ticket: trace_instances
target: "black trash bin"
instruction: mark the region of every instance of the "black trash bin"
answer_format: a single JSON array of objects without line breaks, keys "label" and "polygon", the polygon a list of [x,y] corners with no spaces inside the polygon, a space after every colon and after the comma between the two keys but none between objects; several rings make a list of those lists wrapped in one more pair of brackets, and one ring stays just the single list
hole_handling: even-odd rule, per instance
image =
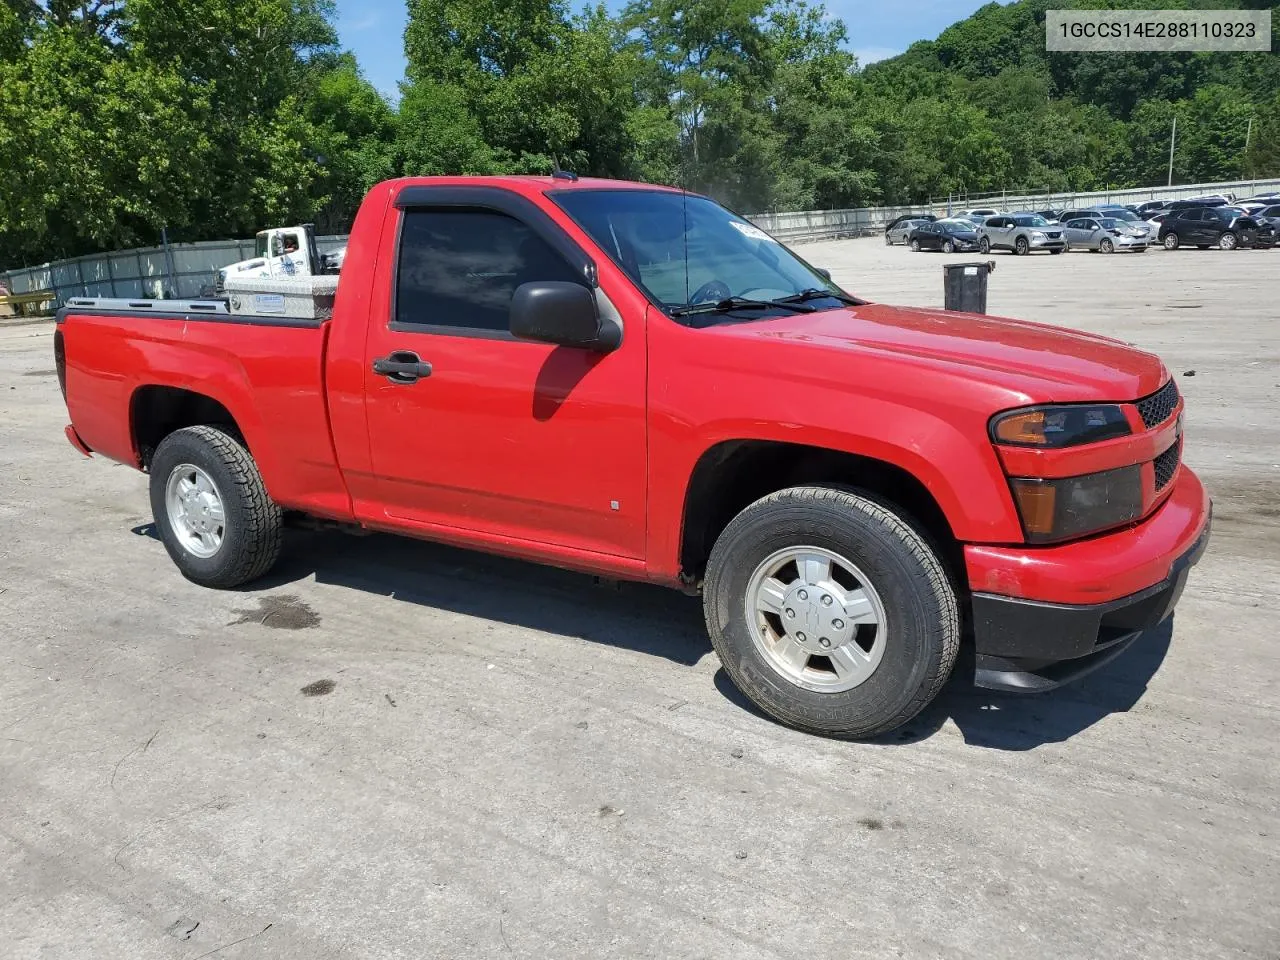
[{"label": "black trash bin", "polygon": [[993,260],[981,263],[949,263],[944,265],[944,309],[977,313],[986,313],[988,276],[996,268]]}]

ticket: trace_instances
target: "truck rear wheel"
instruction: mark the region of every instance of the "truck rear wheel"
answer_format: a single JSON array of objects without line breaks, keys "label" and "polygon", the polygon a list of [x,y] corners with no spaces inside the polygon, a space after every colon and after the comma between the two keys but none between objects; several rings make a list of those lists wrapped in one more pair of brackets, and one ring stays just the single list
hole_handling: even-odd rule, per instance
[{"label": "truck rear wheel", "polygon": [[892,730],[911,719],[935,697],[952,672],[959,644],[959,617],[955,592],[939,560],[922,536],[888,507],[855,492],[823,487],[795,487],[774,493],[749,506],[730,523],[712,549],[704,585],[704,611],[713,646],[733,683],[759,708],[782,723],[813,733],[846,738],[867,738]]},{"label": "truck rear wheel", "polygon": [[151,461],[150,496],[155,523],[168,554],[186,578],[202,586],[225,589],[235,587],[264,575],[276,562],[282,545],[282,513],[269,497],[259,471],[242,442],[224,430],[213,426],[195,426],[173,432],[160,443]]}]

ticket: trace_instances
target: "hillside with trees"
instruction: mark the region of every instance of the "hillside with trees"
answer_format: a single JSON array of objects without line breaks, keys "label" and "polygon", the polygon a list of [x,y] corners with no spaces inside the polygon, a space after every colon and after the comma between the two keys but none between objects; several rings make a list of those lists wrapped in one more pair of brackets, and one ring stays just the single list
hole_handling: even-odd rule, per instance
[{"label": "hillside with trees", "polygon": [[[908,203],[954,192],[1084,190],[1164,182],[1172,120],[1178,117],[1177,183],[1280,175],[1280,54],[1046,54],[1043,23],[1045,9],[1099,3],[1035,0],[989,6],[897,57],[862,69],[849,49],[858,41],[818,3],[801,0],[634,0],[616,17],[600,6],[575,11],[565,0],[408,0],[407,76],[394,105],[373,88],[337,42],[331,0],[0,0],[0,267],[157,242],[162,226],[180,241],[246,235],[265,225],[314,220],[323,232],[345,230],[366,187],[398,174],[547,172],[555,161],[580,173],[684,184],[745,211]],[[1280,4],[1162,2],[1162,6],[1270,6],[1280,30]]]}]

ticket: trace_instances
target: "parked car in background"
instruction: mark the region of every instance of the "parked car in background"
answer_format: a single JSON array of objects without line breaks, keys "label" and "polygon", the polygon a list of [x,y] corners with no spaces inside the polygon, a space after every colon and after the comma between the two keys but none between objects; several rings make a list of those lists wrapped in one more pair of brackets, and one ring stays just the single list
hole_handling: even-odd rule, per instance
[{"label": "parked car in background", "polygon": [[1172,201],[1167,199],[1154,199],[1135,205],[1133,210],[1138,216],[1144,219],[1150,219],[1151,216],[1167,208]]},{"label": "parked car in background", "polygon": [[1008,250],[1018,255],[1024,255],[1037,250],[1047,250],[1054,254],[1060,254],[1068,248],[1060,227],[1051,225],[1047,219],[1036,213],[1018,213],[990,217],[976,229],[979,250],[984,254],[1000,249]]},{"label": "parked car in background", "polygon": [[1175,250],[1185,244],[1194,245],[1200,249],[1216,246],[1227,250],[1251,246],[1256,242],[1259,225],[1257,221],[1232,208],[1221,206],[1191,206],[1171,211],[1159,228],[1159,240],[1167,250]]},{"label": "parked car in background", "polygon": [[1146,231],[1128,222],[1110,217],[1085,217],[1071,220],[1062,225],[1065,239],[1071,246],[1110,254],[1119,251],[1145,252],[1148,247],[1148,237]]},{"label": "parked car in background", "polygon": [[1268,249],[1274,247],[1277,241],[1277,227],[1269,218],[1260,218],[1257,214],[1262,208],[1249,209],[1238,205],[1233,205],[1228,207],[1216,208],[1220,211],[1229,211],[1243,217],[1253,220],[1257,225],[1253,246]]},{"label": "parked car in background", "polygon": [[324,272],[330,274],[339,274],[345,261],[347,246],[343,246],[329,253],[322,255],[322,260],[324,267]]},{"label": "parked car in background", "polygon": [[905,244],[912,230],[925,223],[933,222],[939,219],[933,214],[921,214],[919,215],[906,215],[898,217],[887,225],[885,231],[885,245]]},{"label": "parked car in background", "polygon": [[1126,223],[1133,229],[1140,232],[1148,241],[1154,241],[1158,229],[1150,226],[1150,224],[1137,214],[1123,206],[1113,205],[1106,205],[1095,208],[1091,213],[1095,213],[1101,217],[1114,219]]},{"label": "parked car in background", "polygon": [[1071,220],[1100,215],[1097,210],[1089,208],[1084,208],[1080,209],[1065,209],[1059,212],[1058,223],[1065,223]]},{"label": "parked car in background", "polygon": [[[1280,242],[1280,204],[1275,204],[1264,208],[1253,215],[1253,219],[1258,221],[1258,239],[1267,246],[1274,247]],[[1264,230],[1270,228],[1268,235],[1270,243],[1263,242],[1262,235]]]},{"label": "parked car in background", "polygon": [[1033,211],[1050,223],[1055,223],[1060,222],[1061,209],[1047,209],[1045,210]]},{"label": "parked car in background", "polygon": [[978,241],[974,226],[970,221],[962,219],[945,219],[934,222],[922,224],[912,231],[908,239],[909,248],[916,253],[922,250],[939,250],[945,253],[964,252],[976,250]]},{"label": "parked car in background", "polygon": [[1278,200],[1271,205],[1263,208],[1252,215],[1260,224],[1264,222],[1269,223],[1272,227],[1280,228],[1280,200]]},{"label": "parked car in background", "polygon": [[1181,210],[1193,208],[1215,207],[1226,206],[1229,202],[1226,198],[1219,196],[1213,197],[1204,197],[1176,200],[1169,204],[1169,210]]},{"label": "parked car in background", "polygon": [[960,215],[964,217],[978,217],[985,218],[997,215],[999,211],[989,208],[979,208],[970,210],[962,211]]}]

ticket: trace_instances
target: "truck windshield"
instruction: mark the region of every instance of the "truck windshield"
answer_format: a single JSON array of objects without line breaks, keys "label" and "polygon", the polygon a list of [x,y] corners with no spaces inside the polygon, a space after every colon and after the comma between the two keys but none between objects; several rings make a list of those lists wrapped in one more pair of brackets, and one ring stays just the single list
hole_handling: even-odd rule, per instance
[{"label": "truck windshield", "polygon": [[835,285],[758,228],[706,198],[667,191],[571,189],[551,194],[556,203],[668,314],[684,312],[696,305],[726,302],[732,299],[770,301],[804,295],[805,305],[819,310],[837,308],[849,299]]}]

